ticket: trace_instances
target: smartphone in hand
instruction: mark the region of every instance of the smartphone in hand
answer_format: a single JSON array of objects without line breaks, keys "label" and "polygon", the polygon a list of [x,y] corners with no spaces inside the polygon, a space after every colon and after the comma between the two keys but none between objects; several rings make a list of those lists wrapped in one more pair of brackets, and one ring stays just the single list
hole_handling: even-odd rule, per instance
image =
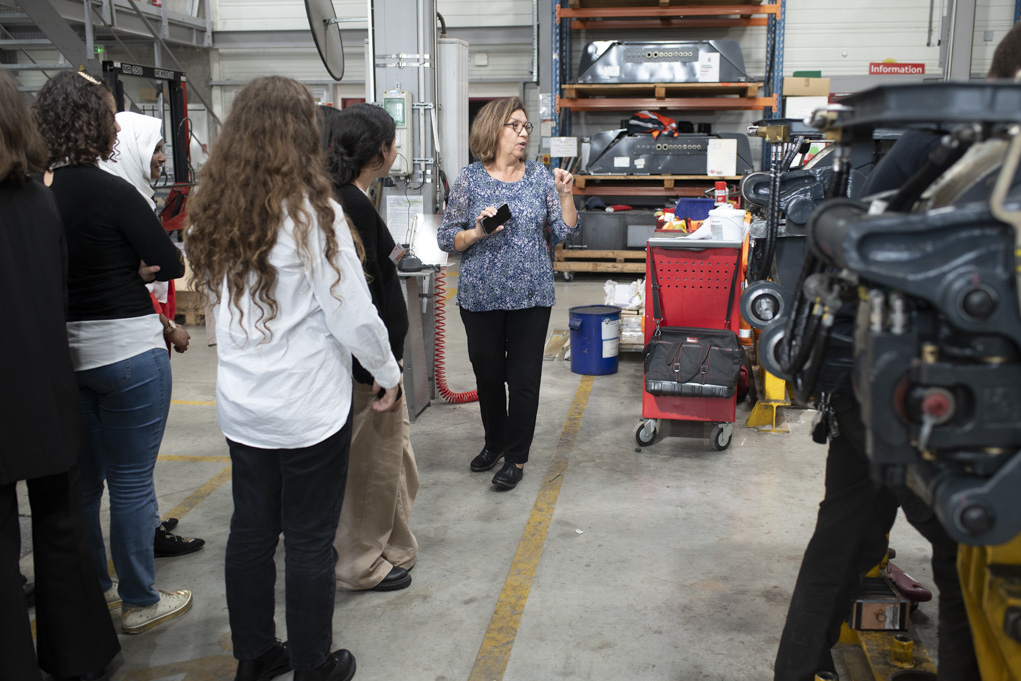
[{"label": "smartphone in hand", "polygon": [[481,224],[486,234],[491,234],[496,228],[505,223],[512,217],[508,204],[504,202],[497,210],[496,215],[488,217],[482,219]]}]

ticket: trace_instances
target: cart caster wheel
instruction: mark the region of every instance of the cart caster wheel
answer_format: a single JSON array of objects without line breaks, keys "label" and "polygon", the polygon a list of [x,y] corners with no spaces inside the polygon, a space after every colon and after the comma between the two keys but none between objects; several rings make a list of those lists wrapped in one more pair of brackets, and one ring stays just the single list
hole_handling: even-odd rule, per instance
[{"label": "cart caster wheel", "polygon": [[710,436],[710,443],[713,449],[717,451],[722,451],[726,449],[730,446],[732,440],[733,424],[718,424],[713,427]]},{"label": "cart caster wheel", "polygon": [[563,273],[564,281],[567,282],[571,282],[574,280],[575,276],[573,272],[565,272]]},{"label": "cart caster wheel", "polygon": [[655,420],[642,420],[637,424],[634,432],[635,440],[638,445],[643,447],[651,445],[655,440],[657,428]]}]

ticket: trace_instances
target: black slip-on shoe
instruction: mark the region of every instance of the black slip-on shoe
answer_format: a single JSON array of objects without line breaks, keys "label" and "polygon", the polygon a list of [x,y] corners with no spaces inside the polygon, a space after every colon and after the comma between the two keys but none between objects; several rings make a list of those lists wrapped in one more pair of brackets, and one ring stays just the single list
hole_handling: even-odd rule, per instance
[{"label": "black slip-on shoe", "polygon": [[371,591],[377,591],[381,592],[394,591],[406,588],[411,584],[412,578],[408,571],[403,568],[394,566],[386,577],[377,585],[369,589]]},{"label": "black slip-on shoe", "polygon": [[294,681],[349,681],[355,676],[356,664],[354,656],[347,649],[340,649],[332,653],[320,667],[310,670],[297,670],[294,674]]},{"label": "black slip-on shoe", "polygon": [[479,472],[491,470],[503,455],[502,452],[493,451],[485,448],[471,461],[470,468],[472,472]]},{"label": "black slip-on shoe", "polygon": [[492,484],[500,488],[509,490],[514,488],[523,477],[523,468],[519,467],[515,464],[507,461],[500,470],[493,476]]},{"label": "black slip-on shoe", "polygon": [[288,647],[286,642],[277,641],[273,648],[257,658],[250,660],[239,660],[235,681],[266,681],[290,671],[291,667]]}]

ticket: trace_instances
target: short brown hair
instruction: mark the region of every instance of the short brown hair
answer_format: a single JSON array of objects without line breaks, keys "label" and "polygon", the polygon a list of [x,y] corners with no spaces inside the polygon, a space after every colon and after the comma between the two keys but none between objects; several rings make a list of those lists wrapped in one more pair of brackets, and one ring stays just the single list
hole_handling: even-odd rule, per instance
[{"label": "short brown hair", "polygon": [[45,142],[39,133],[13,79],[5,73],[0,72],[0,183],[8,182],[21,183],[30,175],[40,172],[45,168],[47,157],[47,150]]},{"label": "short brown hair", "polygon": [[524,104],[518,96],[491,101],[481,108],[472,124],[469,136],[469,145],[471,153],[485,164],[493,161],[496,157],[500,135],[506,122],[513,112],[519,110],[527,112]]},{"label": "short brown hair", "polygon": [[45,83],[38,94],[32,109],[39,130],[49,147],[49,164],[65,162],[71,165],[96,164],[100,158],[107,160],[113,155],[113,142],[116,137],[116,121],[109,105],[110,89],[90,76],[86,77],[75,71],[65,71],[58,74]]},{"label": "short brown hair", "polygon": [[1011,28],[995,49],[987,78],[992,79],[1015,78],[1018,71],[1021,67],[1021,22]]}]

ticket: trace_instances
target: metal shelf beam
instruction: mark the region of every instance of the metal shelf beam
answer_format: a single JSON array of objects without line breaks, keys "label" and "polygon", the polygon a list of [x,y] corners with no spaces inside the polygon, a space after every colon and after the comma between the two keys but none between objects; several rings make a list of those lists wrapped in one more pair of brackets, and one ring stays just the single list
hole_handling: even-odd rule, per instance
[{"label": "metal shelf beam", "polygon": [[756,18],[720,19],[653,18],[645,19],[595,19],[587,20],[581,19],[571,21],[570,26],[571,30],[600,30],[657,29],[694,29],[715,28],[760,27],[768,26],[769,19],[765,17]]},{"label": "metal shelf beam", "polygon": [[737,15],[747,17],[759,15],[777,15],[780,11],[779,3],[759,5],[652,7],[620,7],[573,9],[560,7],[556,15],[558,19],[614,18],[685,17],[732,16]]},{"label": "metal shelf beam", "polygon": [[726,97],[686,97],[661,99],[647,98],[558,99],[558,106],[563,109],[570,109],[576,111],[594,111],[640,109],[659,109],[701,111],[753,110],[774,106],[775,97],[732,98]]}]

